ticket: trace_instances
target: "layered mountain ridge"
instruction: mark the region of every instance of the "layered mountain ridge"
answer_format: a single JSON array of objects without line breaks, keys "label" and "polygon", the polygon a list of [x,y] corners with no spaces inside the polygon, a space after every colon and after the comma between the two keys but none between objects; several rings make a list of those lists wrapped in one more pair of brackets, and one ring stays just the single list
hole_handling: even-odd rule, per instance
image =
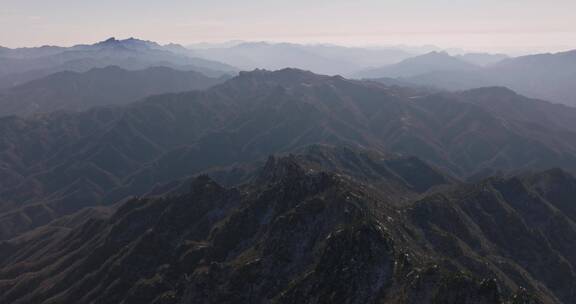
[{"label": "layered mountain ridge", "polygon": [[[492,88],[460,93],[433,93],[408,88],[390,87],[374,82],[351,81],[341,77],[322,76],[292,68],[275,72],[263,71],[246,72],[209,90],[156,96],[125,106],[103,107],[77,113],[52,113],[30,118],[7,117],[0,119],[0,131],[5,135],[1,140],[0,173],[8,178],[0,187],[0,209],[2,213],[3,238],[9,238],[64,214],[70,214],[84,207],[111,204],[127,196],[144,194],[157,185],[218,167],[226,167],[264,159],[271,154],[292,152],[308,145],[317,143],[366,148],[384,153],[418,157],[432,164],[449,175],[463,179],[470,177],[477,179],[501,172],[511,173],[559,167],[576,172],[574,109],[533,100],[499,88]],[[550,120],[538,120],[530,112],[546,108],[549,113]],[[520,104],[526,109],[521,112],[503,111],[505,104]],[[557,112],[562,119],[553,119]]]},{"label": "layered mountain ridge", "polygon": [[137,101],[151,95],[194,90],[202,90],[223,82],[225,78],[212,78],[193,71],[180,71],[165,67],[153,67],[142,70],[131,71],[115,66],[92,69],[84,73],[70,72],[71,71],[60,72],[8,89],[0,91],[0,115],[30,115],[40,113],[47,113],[59,110],[74,111],[86,110],[97,106],[125,104]]},{"label": "layered mountain ridge", "polygon": [[236,68],[226,64],[201,58],[189,50],[177,45],[160,45],[154,42],[131,38],[122,40],[111,38],[104,41],[93,44],[76,45],[71,47],[64,47],[48,46],[33,48],[8,49],[0,53],[0,88],[9,88],[56,73],[65,71],[80,72],[86,72],[95,68],[103,68],[113,65],[129,70],[140,70],[152,67],[162,66],[184,71],[196,71],[211,77],[219,77],[226,74],[233,74],[237,72]]},{"label": "layered mountain ridge", "polygon": [[469,63],[462,58],[452,56],[445,52],[433,52],[406,59],[398,63],[392,65],[379,68],[371,69],[359,73],[354,76],[361,78],[380,78],[384,77],[399,78],[408,78],[410,77],[437,71],[466,71],[479,69],[479,66]]},{"label": "layered mountain ridge", "polygon": [[[112,302],[135,303],[300,303],[304,302],[359,303],[570,303],[574,298],[574,266],[575,218],[568,201],[576,191],[576,179],[564,171],[553,170],[513,177],[491,178],[475,184],[461,184],[436,173],[422,192],[413,187],[405,187],[405,193],[386,193],[380,185],[398,185],[398,177],[406,181],[415,178],[413,172],[437,171],[425,165],[416,171],[388,171],[392,168],[412,168],[414,160],[384,157],[386,167],[368,160],[383,159],[372,152],[313,145],[300,154],[271,158],[246,183],[232,188],[224,188],[206,175],[192,179],[187,189],[158,197],[133,198],[119,205],[114,213],[96,212],[97,217],[75,226],[73,217],[86,217],[79,214],[25,234],[18,238],[0,243],[0,298],[12,303],[106,303]],[[379,172],[380,178],[373,179],[371,172]],[[449,188],[433,190],[439,184]]]},{"label": "layered mountain ridge", "polygon": [[441,56],[437,53],[431,53],[407,59],[399,63],[358,74],[355,76],[370,78],[380,78],[399,77],[405,83],[410,83],[414,85],[427,86],[451,90],[465,90],[488,86],[505,86],[527,96],[547,100],[572,106],[576,105],[574,86],[574,73],[576,66],[576,50],[563,52],[529,55],[511,58],[506,58],[488,65],[472,67],[465,64],[462,57],[446,55]]},{"label": "layered mountain ridge", "polygon": [[191,47],[192,51],[206,58],[227,63],[245,70],[252,70],[257,68],[275,70],[290,67],[313,71],[317,73],[333,75],[348,75],[360,69],[370,66],[395,63],[412,56],[412,53],[398,48],[372,48],[346,47],[334,45],[309,45],[289,43],[255,42],[242,42],[235,45],[205,48]]}]

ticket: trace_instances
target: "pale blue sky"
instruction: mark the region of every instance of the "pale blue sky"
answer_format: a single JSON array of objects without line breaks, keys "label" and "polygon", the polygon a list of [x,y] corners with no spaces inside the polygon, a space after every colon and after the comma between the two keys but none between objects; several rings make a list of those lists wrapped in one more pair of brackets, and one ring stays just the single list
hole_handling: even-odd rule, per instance
[{"label": "pale blue sky", "polygon": [[554,51],[576,47],[576,0],[362,0],[292,0],[288,1],[270,0],[214,0],[208,1],[180,0],[0,0],[0,45],[12,47],[50,44],[67,45],[92,42],[114,36],[120,38],[135,37],[163,42],[175,42],[184,44],[203,41],[214,42],[230,40],[260,40],[333,43],[349,45],[380,45],[401,44],[414,45],[433,44],[445,47],[460,47],[469,49],[498,51],[543,50]]}]

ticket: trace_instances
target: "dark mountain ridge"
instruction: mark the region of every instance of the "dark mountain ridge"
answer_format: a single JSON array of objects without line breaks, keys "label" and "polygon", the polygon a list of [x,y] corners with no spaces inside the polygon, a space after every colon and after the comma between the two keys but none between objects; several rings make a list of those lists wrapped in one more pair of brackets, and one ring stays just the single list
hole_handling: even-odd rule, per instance
[{"label": "dark mountain ridge", "polygon": [[[448,189],[419,194],[408,201],[398,201],[396,196],[384,193],[374,183],[324,168],[325,163],[355,169],[347,172],[365,172],[368,158],[371,153],[315,145],[299,155],[271,157],[250,182],[233,188],[224,188],[205,175],[193,179],[187,191],[151,198],[133,198],[120,205],[113,214],[95,211],[96,217],[78,226],[73,218],[87,215],[79,214],[0,244],[0,300],[12,303],[113,303],[304,303],[404,303],[489,304],[571,303],[574,299],[574,252],[576,225],[566,202],[576,191],[576,179],[559,169],[509,178],[491,178],[475,184],[455,185]],[[379,183],[396,184],[395,176],[382,174]],[[393,160],[409,169],[406,160]],[[441,184],[447,180],[434,178]]]},{"label": "dark mountain ridge", "polygon": [[[273,72],[258,71],[242,73],[237,77],[206,91],[160,95],[126,106],[102,107],[79,113],[56,113],[27,118],[6,117],[0,119],[0,175],[7,177],[0,185],[0,209],[5,222],[4,238],[8,238],[63,214],[70,214],[84,207],[113,203],[127,196],[144,194],[157,185],[217,167],[225,167],[262,159],[271,154],[291,152],[318,143],[368,148],[386,154],[390,153],[405,156],[416,156],[459,178],[488,176],[499,171],[510,173],[559,167],[576,172],[576,135],[569,111],[564,111],[562,121],[535,121],[528,109],[521,114],[496,111],[488,100],[505,100],[530,108],[549,107],[551,115],[563,109],[555,105],[530,99],[496,88],[460,93],[431,93],[422,95],[422,91],[319,75],[294,69]],[[39,212],[41,221],[29,220],[29,212]]]}]

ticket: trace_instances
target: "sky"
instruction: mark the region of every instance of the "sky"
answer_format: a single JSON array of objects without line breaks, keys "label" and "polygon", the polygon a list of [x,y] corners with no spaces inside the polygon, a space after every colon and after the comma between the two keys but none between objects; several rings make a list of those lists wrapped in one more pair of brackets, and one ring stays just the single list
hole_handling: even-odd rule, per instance
[{"label": "sky", "polygon": [[401,45],[434,45],[445,48],[460,48],[469,50],[514,53],[576,49],[576,0],[285,0],[201,0],[0,0],[0,45],[8,47],[25,47],[47,45],[69,45],[99,41],[110,37],[125,38],[132,37],[166,43],[222,42],[232,40],[259,41],[278,41],[302,43],[329,43],[354,46]]}]

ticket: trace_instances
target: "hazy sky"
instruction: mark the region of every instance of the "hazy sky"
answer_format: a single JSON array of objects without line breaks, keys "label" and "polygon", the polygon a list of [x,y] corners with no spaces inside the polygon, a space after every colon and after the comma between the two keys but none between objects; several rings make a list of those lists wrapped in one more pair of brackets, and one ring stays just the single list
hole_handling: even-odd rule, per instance
[{"label": "hazy sky", "polygon": [[120,38],[134,37],[162,42],[192,43],[203,41],[215,42],[230,40],[259,40],[332,43],[350,45],[386,45],[397,44],[416,45],[433,44],[443,47],[459,47],[468,49],[511,52],[524,51],[552,51],[576,48],[576,0],[330,0],[202,0],[0,0],[0,45],[11,47],[51,44],[64,45],[93,42],[113,36]]}]

